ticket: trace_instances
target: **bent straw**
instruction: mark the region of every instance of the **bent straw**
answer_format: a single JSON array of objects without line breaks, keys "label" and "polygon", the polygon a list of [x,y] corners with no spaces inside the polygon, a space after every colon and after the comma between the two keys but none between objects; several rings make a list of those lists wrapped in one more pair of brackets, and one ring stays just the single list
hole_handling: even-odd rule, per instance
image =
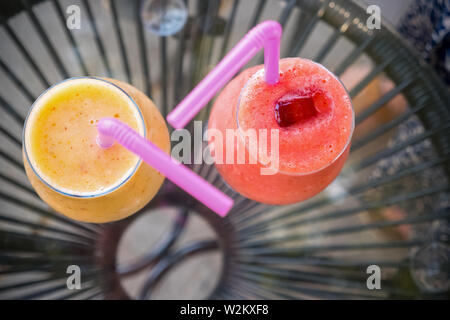
[{"label": "bent straw", "polygon": [[198,85],[185,97],[167,117],[167,121],[175,128],[179,129],[184,127],[213,97],[263,46],[264,49],[265,81],[270,84],[278,83],[279,75],[280,41],[282,31],[282,27],[278,22],[268,20],[256,26],[247,33],[244,37]]},{"label": "bent straw", "polygon": [[98,145],[103,148],[108,148],[112,146],[115,140],[123,146],[140,157],[148,164],[157,170],[177,185],[222,217],[226,215],[233,205],[233,200],[220,191],[189,169],[174,159],[148,140],[142,137],[135,131],[127,125],[117,119],[109,118],[102,118],[98,123],[97,128],[98,132],[97,141]]}]

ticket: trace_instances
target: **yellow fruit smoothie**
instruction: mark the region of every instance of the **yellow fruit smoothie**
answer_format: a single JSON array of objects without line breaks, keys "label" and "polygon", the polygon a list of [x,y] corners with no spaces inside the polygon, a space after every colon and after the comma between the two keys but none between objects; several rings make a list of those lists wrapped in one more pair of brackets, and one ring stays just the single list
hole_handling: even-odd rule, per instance
[{"label": "yellow fruit smoothie", "polygon": [[25,170],[32,185],[41,198],[57,211],[77,220],[88,222],[103,223],[122,219],[138,211],[154,197],[165,178],[158,172],[143,162],[135,155],[117,143],[106,149],[100,148],[96,142],[97,134],[97,121],[104,117],[114,117],[125,123],[168,153],[170,149],[169,136],[165,121],[152,101],[136,88],[117,80],[83,77],[68,79],[50,88],[39,97],[33,105],[27,118],[24,129],[24,146],[23,151]]}]

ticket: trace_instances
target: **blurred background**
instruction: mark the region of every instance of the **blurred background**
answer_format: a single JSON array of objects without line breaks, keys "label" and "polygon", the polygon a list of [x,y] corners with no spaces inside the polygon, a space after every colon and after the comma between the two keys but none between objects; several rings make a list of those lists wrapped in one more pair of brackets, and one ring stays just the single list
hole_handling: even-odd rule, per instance
[{"label": "blurred background", "polygon": [[[448,73],[449,1],[387,0],[368,1],[250,0],[210,0],[168,1],[153,13],[152,1],[98,0],[55,0],[51,1],[1,1],[0,58],[0,298],[46,299],[51,298],[97,299],[110,298],[194,299],[213,298],[438,298],[449,299],[449,156],[450,149]],[[275,207],[254,203],[236,194],[221,180],[213,166],[192,166],[194,170],[234,198],[237,205],[228,218],[219,221],[167,181],[156,200],[133,217],[117,223],[98,225],[73,224],[50,210],[33,192],[24,174],[21,159],[21,124],[31,104],[48,86],[68,77],[85,75],[108,76],[129,82],[150,96],[165,116],[200,81],[251,27],[267,19],[274,19],[283,24],[282,56],[299,56],[319,62],[338,75],[352,96],[357,122],[351,155],[341,176],[319,195],[305,202],[285,207]],[[83,289],[75,292],[66,288],[66,267],[70,264],[81,265],[83,272]],[[366,267],[373,263],[383,269],[383,290],[368,291]],[[380,30],[370,30],[365,23],[367,5],[378,5],[383,16]],[[81,28],[70,30],[65,27],[66,7],[77,4],[81,9]],[[260,64],[263,57],[260,53],[247,66]],[[197,117],[206,121],[209,108]]]}]

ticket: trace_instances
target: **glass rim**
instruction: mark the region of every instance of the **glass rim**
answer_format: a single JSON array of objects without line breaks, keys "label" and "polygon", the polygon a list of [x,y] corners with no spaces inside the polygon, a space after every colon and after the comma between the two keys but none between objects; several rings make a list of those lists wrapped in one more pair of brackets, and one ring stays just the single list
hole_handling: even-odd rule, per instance
[{"label": "glass rim", "polygon": [[[290,172],[279,170],[274,174],[279,174],[291,176],[304,176],[314,174],[319,172],[325,169],[335,163],[343,154],[348,148],[351,142],[355,128],[355,114],[353,106],[353,103],[348,90],[341,80],[333,73],[321,64],[309,59],[296,57],[292,57],[290,58],[305,60],[310,62],[324,69],[337,80],[341,84],[349,98],[350,102],[352,120],[352,124],[350,132],[347,140],[345,145],[332,161],[315,170],[307,172]],[[247,144],[243,135],[242,129],[239,124],[239,108],[243,91],[247,86],[250,80],[259,73],[263,73],[265,70],[263,65],[261,68],[252,74],[248,80],[245,83],[240,92],[237,103],[235,116],[236,118],[236,123],[239,134],[240,139],[243,144],[246,151],[249,152]],[[258,156],[256,160],[259,165],[266,168],[268,166],[261,163]],[[283,58],[282,60],[287,58]]]},{"label": "glass rim", "polygon": [[142,163],[142,159],[139,157],[131,172],[118,184],[106,190],[100,192],[81,194],[72,193],[64,191],[52,185],[47,181],[42,176],[36,169],[30,159],[27,148],[26,130],[29,118],[35,107],[35,106],[40,99],[51,90],[64,83],[70,81],[87,79],[100,81],[112,86],[120,91],[132,104],[136,109],[140,119],[143,131],[143,137],[146,138],[147,130],[144,117],[140,108],[131,96],[123,89],[117,85],[105,79],[93,76],[81,76],[77,77],[73,77],[65,79],[52,85],[40,94],[31,106],[25,119],[24,126],[22,132],[23,149],[27,161],[34,174],[39,178],[39,180],[52,190],[62,195],[75,198],[96,198],[104,196],[113,192],[121,187],[132,178]]}]

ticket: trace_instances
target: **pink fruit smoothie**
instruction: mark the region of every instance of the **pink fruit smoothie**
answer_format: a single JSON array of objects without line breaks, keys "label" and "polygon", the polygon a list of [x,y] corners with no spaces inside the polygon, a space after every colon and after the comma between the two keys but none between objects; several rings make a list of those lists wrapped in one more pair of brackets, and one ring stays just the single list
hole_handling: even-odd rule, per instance
[{"label": "pink fruit smoothie", "polygon": [[[219,130],[225,138],[227,129],[237,129],[239,133],[234,140],[234,151],[243,147],[249,149],[248,141],[242,133],[254,128],[259,142],[261,134],[266,134],[259,129],[267,129],[267,147],[259,143],[254,153],[255,163],[236,164],[216,163],[217,169],[227,183],[236,191],[253,200],[269,204],[290,204],[310,198],[320,192],[334,180],[341,170],[348,155],[354,124],[354,115],[350,98],[342,83],[330,72],[322,66],[309,60],[298,58],[280,59],[280,78],[278,84],[270,85],[264,81],[264,67],[258,66],[246,70],[230,82],[220,94],[214,105],[210,116],[209,127]],[[261,168],[267,166],[272,148],[270,134],[271,130],[278,130],[278,169],[275,174],[267,175],[261,174]],[[224,140],[222,144],[223,159],[229,151]],[[217,144],[210,149],[214,149],[217,155]],[[209,142],[215,144],[214,139]]]}]

